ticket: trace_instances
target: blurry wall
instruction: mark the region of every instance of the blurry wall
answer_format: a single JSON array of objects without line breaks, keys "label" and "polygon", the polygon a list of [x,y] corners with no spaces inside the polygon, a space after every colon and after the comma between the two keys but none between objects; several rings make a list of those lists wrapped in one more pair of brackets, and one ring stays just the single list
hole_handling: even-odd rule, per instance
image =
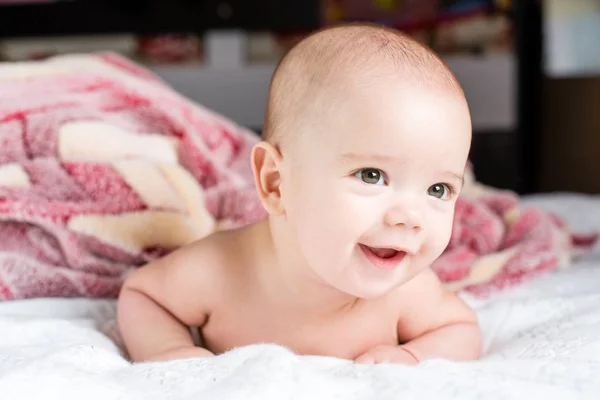
[{"label": "blurry wall", "polygon": [[546,191],[577,191],[591,193],[600,193],[600,47],[597,42],[600,37],[600,0],[545,0],[543,4],[544,8],[544,44],[545,48],[544,71],[546,75],[543,86],[542,115],[542,131],[540,169],[540,189]]}]

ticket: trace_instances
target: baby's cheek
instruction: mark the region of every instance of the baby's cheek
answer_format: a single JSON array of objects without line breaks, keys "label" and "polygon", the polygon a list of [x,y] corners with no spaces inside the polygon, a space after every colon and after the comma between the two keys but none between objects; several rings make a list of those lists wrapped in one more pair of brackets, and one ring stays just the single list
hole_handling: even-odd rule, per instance
[{"label": "baby's cheek", "polygon": [[315,241],[332,236],[339,227],[339,222],[333,206],[327,197],[320,197],[312,196],[303,198],[304,204],[299,206],[296,218],[298,223],[302,228],[304,236],[306,240]]},{"label": "baby's cheek", "polygon": [[328,200],[317,204],[312,208],[312,212],[304,216],[305,229],[304,234],[305,240],[312,243],[311,247],[319,252],[321,257],[326,257],[330,253],[336,254],[338,258],[342,252],[343,254],[352,243],[355,243],[360,233],[357,233],[360,222],[360,215],[356,215],[352,208],[339,199]]},{"label": "baby's cheek", "polygon": [[431,248],[432,256],[435,260],[441,255],[448,245],[452,231],[452,227],[451,223],[446,223],[438,228],[435,232],[434,236],[431,240]]}]

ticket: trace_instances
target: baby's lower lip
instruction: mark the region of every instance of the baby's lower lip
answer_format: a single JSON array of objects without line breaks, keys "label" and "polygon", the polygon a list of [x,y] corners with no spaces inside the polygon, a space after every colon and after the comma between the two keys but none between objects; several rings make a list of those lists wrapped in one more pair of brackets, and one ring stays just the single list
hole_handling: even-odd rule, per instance
[{"label": "baby's lower lip", "polygon": [[406,252],[398,251],[393,257],[385,258],[380,257],[373,253],[369,248],[370,247],[360,244],[359,246],[366,257],[369,261],[376,269],[385,270],[391,270],[398,266],[403,259],[406,255]]}]

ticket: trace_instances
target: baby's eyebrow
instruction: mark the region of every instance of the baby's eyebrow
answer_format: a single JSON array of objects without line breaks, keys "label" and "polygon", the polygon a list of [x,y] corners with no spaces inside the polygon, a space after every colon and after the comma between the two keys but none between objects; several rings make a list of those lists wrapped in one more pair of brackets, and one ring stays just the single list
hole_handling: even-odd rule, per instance
[{"label": "baby's eyebrow", "polygon": [[461,186],[465,185],[464,184],[464,175],[455,173],[456,172],[452,172],[448,171],[447,174],[456,178],[461,181]]},{"label": "baby's eyebrow", "polygon": [[351,153],[345,153],[340,156],[340,159],[345,162],[350,161],[362,161],[367,160],[388,161],[392,161],[397,159],[397,157],[389,155],[373,153],[355,153],[349,152]]}]

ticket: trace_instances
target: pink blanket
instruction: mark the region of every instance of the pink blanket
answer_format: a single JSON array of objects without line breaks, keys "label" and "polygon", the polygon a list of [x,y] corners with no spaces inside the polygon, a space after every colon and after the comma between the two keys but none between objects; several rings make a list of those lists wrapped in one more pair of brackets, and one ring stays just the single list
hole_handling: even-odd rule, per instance
[{"label": "pink blanket", "polygon": [[598,238],[598,233],[594,232],[578,234],[572,233],[567,225],[557,216],[533,207],[524,207],[515,193],[485,186],[475,181],[472,169],[468,168],[464,188],[457,202],[453,230],[450,242],[446,250],[433,266],[439,277],[450,287],[456,290],[466,290],[476,295],[483,296],[521,282],[536,275],[561,267],[568,267],[576,257],[591,250]]},{"label": "pink blanket", "polygon": [[[176,248],[220,229],[244,225],[265,216],[255,194],[249,166],[249,152],[258,137],[226,119],[180,96],[143,68],[112,54],[60,57],[41,62],[0,65],[0,300],[52,296],[115,297],[123,280],[131,270]],[[484,293],[569,262],[579,249],[589,247],[595,238],[573,238],[561,221],[538,210],[520,210],[517,196],[481,187],[473,181],[467,183],[467,192],[458,204],[455,228],[450,246],[434,267],[442,279],[455,289]]]}]

